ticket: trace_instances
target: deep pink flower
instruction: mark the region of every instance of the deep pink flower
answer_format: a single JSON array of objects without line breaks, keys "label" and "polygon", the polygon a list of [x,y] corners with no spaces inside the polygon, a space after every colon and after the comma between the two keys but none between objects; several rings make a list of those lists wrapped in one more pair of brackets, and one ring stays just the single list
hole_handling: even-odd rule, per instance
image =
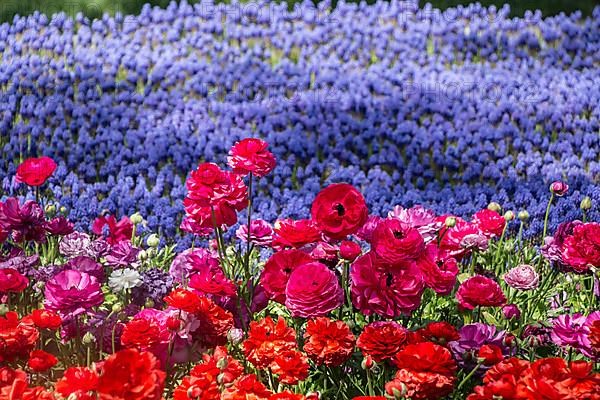
[{"label": "deep pink flower", "polygon": [[38,158],[29,158],[24,161],[17,168],[16,175],[15,177],[17,182],[23,183],[35,187],[43,185],[56,169],[58,165],[50,158],[45,156]]},{"label": "deep pink flower", "polygon": [[329,265],[333,265],[337,264],[338,259],[339,247],[324,241],[320,241],[313,246],[310,245],[306,247],[312,247],[310,250],[310,256],[315,260],[320,261],[324,263]]},{"label": "deep pink flower", "polygon": [[[270,246],[273,239],[274,231],[272,226],[268,222],[261,219],[251,220],[250,231],[250,242],[255,245],[260,246]],[[243,242],[248,242],[248,229],[247,225],[241,225],[236,232],[236,237]]]},{"label": "deep pink flower", "polygon": [[389,318],[395,318],[413,311],[419,306],[424,288],[423,276],[414,263],[409,263],[402,268],[385,266],[377,262],[377,257],[372,251],[358,258],[352,265],[350,274],[351,280],[352,303],[365,315],[377,314]]},{"label": "deep pink flower", "polygon": [[457,261],[453,257],[444,258],[440,257],[439,250],[435,243],[430,243],[427,247],[422,257],[416,262],[422,273],[426,285],[440,295],[446,295],[450,294],[456,284],[456,280],[459,270]]},{"label": "deep pink flower", "polygon": [[311,243],[315,243],[321,240],[322,234],[315,221],[309,220],[300,220],[285,219],[276,221],[274,226],[275,236],[273,242],[273,248],[299,248]]},{"label": "deep pink flower", "polygon": [[228,163],[235,173],[242,175],[247,175],[251,173],[256,176],[260,177],[264,177],[273,170],[276,164],[276,160],[273,154],[267,150],[268,143],[260,139],[254,138],[246,138],[236,143],[229,152]]},{"label": "deep pink flower", "polygon": [[366,222],[363,225],[358,231],[355,236],[362,240],[370,243],[372,239],[373,234],[379,223],[384,219],[380,217],[375,215],[369,215]]},{"label": "deep pink flower", "polygon": [[415,229],[403,223],[397,219],[388,219],[381,220],[373,234],[371,242],[372,249],[379,260],[393,265],[397,265],[416,260],[421,256],[425,246],[424,240],[420,233]]},{"label": "deep pink flower", "polygon": [[367,220],[368,216],[368,209],[363,195],[355,188],[351,185],[346,183],[336,183],[328,186],[319,192],[312,204],[311,211],[312,218],[317,224],[321,231],[331,238],[336,239],[342,239],[357,232]]},{"label": "deep pink flower", "polygon": [[489,238],[500,237],[502,234],[506,225],[506,219],[501,215],[495,211],[487,209],[484,209],[479,211],[473,215],[473,222],[485,236]]},{"label": "deep pink flower", "polygon": [[92,232],[99,236],[105,236],[104,228],[107,227],[107,231],[106,240],[109,244],[114,245],[122,241],[131,240],[133,232],[133,224],[129,218],[125,216],[123,217],[117,222],[116,218],[112,214],[107,216],[102,216],[95,219],[92,226]]},{"label": "deep pink flower", "polygon": [[170,265],[169,273],[175,281],[181,283],[187,281],[193,273],[207,269],[217,271],[221,269],[218,258],[208,250],[203,248],[198,247],[193,249],[188,249],[177,255]]},{"label": "deep pink flower", "polygon": [[30,241],[41,242],[45,241],[46,232],[44,226],[45,224],[44,213],[39,204],[33,201],[27,201],[21,206],[17,198],[8,198],[0,209],[0,226],[4,232],[12,232],[12,237],[15,242]]},{"label": "deep pink flower", "polygon": [[572,235],[566,237],[563,244],[563,262],[568,266],[572,268],[579,273],[588,271],[590,266],[600,267],[600,224],[596,223],[585,223],[574,226]]},{"label": "deep pink flower", "polygon": [[86,311],[93,307],[101,304],[104,299],[100,286],[95,277],[83,272],[72,270],[66,270],[59,273],[46,283],[45,292],[45,305],[47,309],[65,314],[77,315]]},{"label": "deep pink flower", "polygon": [[12,268],[2,268],[0,271],[0,293],[19,293],[26,289],[29,283],[28,279],[16,270]]},{"label": "deep pink flower", "polygon": [[140,249],[132,245],[132,243],[128,240],[118,241],[110,250],[110,254],[106,255],[106,264],[114,268],[125,267],[131,266],[136,267],[138,266],[138,254],[140,253]]},{"label": "deep pink flower", "polygon": [[468,310],[472,310],[477,306],[489,307],[500,306],[506,303],[506,298],[502,291],[501,287],[493,280],[484,276],[477,275],[468,279],[461,284],[456,294],[457,299],[460,307]]},{"label": "deep pink flower", "polygon": [[589,331],[586,324],[587,318],[580,314],[570,315],[566,314],[559,316],[552,321],[553,325],[551,333],[551,339],[556,345],[564,347],[569,346],[578,348],[585,344]]},{"label": "deep pink flower", "polygon": [[55,236],[65,236],[70,234],[74,232],[74,224],[69,221],[63,216],[59,216],[45,223],[45,228],[48,233]]},{"label": "deep pink flower", "polygon": [[180,225],[180,229],[185,232],[193,234],[200,236],[209,236],[214,229],[208,218],[204,220],[198,221],[194,219],[189,216],[185,216],[182,221]]},{"label": "deep pink flower", "polygon": [[192,273],[189,283],[189,287],[194,289],[202,295],[206,295],[210,297],[234,297],[237,293],[237,288],[235,284],[225,276],[224,272],[219,268],[203,268],[200,270]]},{"label": "deep pink flower", "polygon": [[260,277],[260,282],[266,293],[269,298],[280,303],[285,303],[285,291],[290,275],[298,266],[312,262],[313,260],[309,255],[304,252],[299,250],[292,249],[290,250],[283,250],[273,254],[266,263]]},{"label": "deep pink flower", "polygon": [[340,245],[339,253],[341,258],[351,262],[355,260],[361,254],[362,250],[359,244],[351,241],[343,241]]},{"label": "deep pink flower", "polygon": [[298,266],[290,275],[285,292],[286,299],[284,303],[294,317],[312,318],[313,317],[324,316],[330,312],[343,304],[344,293],[334,272],[330,270],[327,266],[318,262],[314,262]]},{"label": "deep pink flower", "polygon": [[549,190],[554,194],[557,196],[561,197],[565,195],[568,191],[569,187],[566,183],[559,181],[554,181],[550,186]]},{"label": "deep pink flower", "polygon": [[[466,221],[456,216],[456,225],[451,228],[444,227],[440,232],[440,236],[441,238],[439,246],[440,252],[442,258],[453,257],[459,261],[466,255],[470,253],[472,249],[467,246],[463,246],[463,240],[469,235],[481,235],[479,228],[474,224]],[[438,218],[442,222],[446,220],[448,216],[442,216]]]},{"label": "deep pink flower", "polygon": [[388,217],[395,218],[408,225],[418,230],[419,232],[427,243],[435,239],[439,231],[443,227],[443,223],[438,220],[434,212],[419,205],[406,209],[400,206],[395,206],[393,210],[388,213]]}]

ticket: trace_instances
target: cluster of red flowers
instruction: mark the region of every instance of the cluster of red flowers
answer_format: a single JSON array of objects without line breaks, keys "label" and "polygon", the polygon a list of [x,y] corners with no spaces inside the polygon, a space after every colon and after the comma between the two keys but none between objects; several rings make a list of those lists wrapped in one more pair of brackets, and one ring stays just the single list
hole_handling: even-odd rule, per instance
[{"label": "cluster of red flowers", "polygon": [[546,358],[531,362],[515,358],[510,358],[497,364],[487,371],[483,379],[483,385],[475,387],[474,393],[468,396],[467,400],[492,400],[500,398],[504,400],[532,400],[537,399],[560,400],[600,400],[600,374],[592,372],[594,364],[583,361],[576,361],[569,364],[562,358]]}]

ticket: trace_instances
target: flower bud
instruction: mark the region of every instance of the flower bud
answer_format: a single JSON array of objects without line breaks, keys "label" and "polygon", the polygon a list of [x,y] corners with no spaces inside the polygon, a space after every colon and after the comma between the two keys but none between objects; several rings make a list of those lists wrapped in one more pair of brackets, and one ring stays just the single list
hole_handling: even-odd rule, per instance
[{"label": "flower bud", "polygon": [[367,369],[371,369],[375,367],[376,365],[377,364],[373,361],[372,357],[367,355],[367,356],[364,357],[361,363],[361,367],[366,370]]},{"label": "flower bud", "polygon": [[90,332],[86,332],[88,333],[85,333],[82,339],[82,343],[86,345],[89,345],[95,343],[96,339],[94,335]]},{"label": "flower bud", "polygon": [[518,213],[518,217],[520,221],[524,222],[528,220],[530,216],[528,212],[529,211],[523,210]]},{"label": "flower bud", "polygon": [[340,257],[345,260],[352,262],[361,254],[361,247],[357,243],[350,241],[343,241],[340,245]]},{"label": "flower bud", "polygon": [[166,324],[168,329],[172,331],[179,331],[181,328],[181,322],[182,322],[179,318],[172,316],[170,317],[168,317]]},{"label": "flower bud", "polygon": [[114,303],[112,307],[112,312],[116,314],[116,313],[120,313],[123,309],[123,305],[120,303]]},{"label": "flower bud", "polygon": [[228,365],[228,361],[226,357],[223,357],[218,360],[216,364],[217,368],[218,368],[221,370],[222,370],[226,369]]},{"label": "flower bud", "polygon": [[580,204],[580,209],[586,211],[591,209],[592,207],[592,201],[590,197],[588,196],[587,196],[583,198]]},{"label": "flower bud", "polygon": [[49,216],[51,216],[55,214],[56,210],[56,206],[53,204],[47,204],[45,208],[45,213]]},{"label": "flower bud", "polygon": [[7,304],[0,304],[0,316],[5,316],[10,310]]},{"label": "flower bud", "polygon": [[152,234],[147,238],[146,242],[149,247],[154,248],[158,247],[160,243],[160,239],[157,234]]},{"label": "flower bud", "polygon": [[147,298],[144,305],[145,308],[153,308],[155,306],[155,302],[152,299],[148,298]]},{"label": "flower bud", "polygon": [[515,219],[515,215],[513,211],[510,210],[505,212],[504,217],[507,222],[513,221]]},{"label": "flower bud", "polygon": [[500,213],[501,209],[502,209],[500,205],[496,202],[490,202],[487,207],[488,210],[494,211],[498,213]]},{"label": "flower bud", "polygon": [[241,329],[237,328],[233,328],[228,331],[227,336],[229,342],[233,344],[238,344],[242,342],[244,333]]},{"label": "flower bud", "polygon": [[551,184],[549,189],[551,193],[555,194],[557,196],[561,197],[565,195],[568,191],[569,187],[566,183],[560,181],[556,181]]},{"label": "flower bud", "polygon": [[504,316],[507,320],[513,319],[513,318],[518,320],[521,316],[521,312],[516,304],[507,304],[502,307],[502,311]]},{"label": "flower bud", "polygon": [[130,218],[131,222],[135,225],[139,224],[143,222],[143,218],[141,214],[137,212],[130,216]]},{"label": "flower bud", "polygon": [[451,217],[447,217],[444,224],[447,228],[452,228],[457,225],[456,224],[457,222],[456,217],[450,216]]},{"label": "flower bud", "polygon": [[65,206],[61,206],[59,209],[60,213],[62,214],[66,214],[67,210]]},{"label": "flower bud", "polygon": [[403,383],[399,383],[400,387],[400,389],[397,387],[393,387],[392,390],[393,395],[395,399],[404,399],[407,392],[407,388],[405,384]]},{"label": "flower bud", "polygon": [[148,259],[148,254],[145,250],[141,250],[138,254],[137,256],[138,260],[143,261],[147,259]]}]

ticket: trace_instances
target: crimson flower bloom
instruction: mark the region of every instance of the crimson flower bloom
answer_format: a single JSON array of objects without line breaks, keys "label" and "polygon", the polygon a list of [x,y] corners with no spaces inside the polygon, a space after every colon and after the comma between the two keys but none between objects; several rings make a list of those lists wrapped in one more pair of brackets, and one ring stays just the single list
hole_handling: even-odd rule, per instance
[{"label": "crimson flower bloom", "polygon": [[108,227],[108,234],[106,239],[109,244],[114,245],[122,241],[132,239],[133,229],[133,224],[129,218],[125,216],[123,217],[117,222],[116,217],[112,215],[95,218],[92,227],[92,232],[97,235],[102,236],[104,233],[104,227]]},{"label": "crimson flower bloom", "polygon": [[27,159],[17,167],[16,177],[16,181],[22,183],[35,187],[43,185],[56,169],[58,165],[50,158],[45,156],[38,158],[29,158]]},{"label": "crimson flower bloom", "polygon": [[62,319],[59,314],[49,310],[41,309],[36,309],[31,313],[30,317],[37,328],[42,329],[55,330],[60,327],[62,323]]},{"label": "crimson flower bloom", "polygon": [[356,345],[362,352],[366,356],[371,356],[377,362],[393,357],[402,347],[405,343],[407,339],[407,330],[398,323],[391,321],[377,321],[366,326],[358,338]]},{"label": "crimson flower bloom", "polygon": [[318,193],[312,205],[311,212],[312,219],[316,221],[320,229],[328,236],[334,239],[342,239],[349,235],[357,232],[367,220],[368,216],[368,210],[365,199],[359,191],[350,184],[342,183],[338,183],[330,185]]},{"label": "crimson flower bloom", "polygon": [[58,360],[55,356],[45,351],[41,350],[34,350],[29,354],[29,359],[27,364],[30,369],[35,372],[44,372],[48,370],[57,364]]},{"label": "crimson flower bloom", "polygon": [[472,310],[477,306],[489,307],[500,306],[506,302],[506,298],[500,286],[493,280],[484,276],[476,275],[463,282],[456,293],[456,297],[462,309]]},{"label": "crimson flower bloom", "polygon": [[255,138],[246,138],[236,143],[229,152],[228,163],[235,173],[242,175],[247,175],[251,173],[256,176],[263,177],[272,171],[276,164],[276,160],[273,154],[267,150],[268,144],[263,140]]},{"label": "crimson flower bloom", "polygon": [[0,293],[19,293],[26,289],[29,283],[28,279],[16,270],[12,268],[2,268],[0,271]]}]

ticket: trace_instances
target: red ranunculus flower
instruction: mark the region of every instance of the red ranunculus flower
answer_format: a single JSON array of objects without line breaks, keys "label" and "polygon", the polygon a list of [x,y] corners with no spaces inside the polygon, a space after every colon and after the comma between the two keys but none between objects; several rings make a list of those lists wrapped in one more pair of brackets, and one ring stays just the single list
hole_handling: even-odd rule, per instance
[{"label": "red ranunculus flower", "polygon": [[0,362],[9,362],[19,358],[25,358],[28,354],[35,346],[39,337],[39,333],[32,321],[28,318],[19,319],[17,313],[10,311],[0,318]]},{"label": "red ranunculus flower", "polygon": [[473,215],[473,222],[485,236],[489,238],[500,237],[506,225],[506,219],[501,215],[495,211],[487,209],[484,209],[479,211]]},{"label": "red ranunculus flower", "polygon": [[295,385],[299,382],[305,380],[308,376],[309,366],[307,356],[296,350],[288,350],[276,354],[274,359],[270,366],[271,371],[278,376],[280,382],[289,385]]},{"label": "red ranunculus flower", "polygon": [[285,304],[293,316],[307,318],[323,316],[342,305],[344,300],[344,292],[335,273],[322,263],[316,262],[304,264],[294,269],[289,278],[286,288],[285,296],[286,296]]},{"label": "red ranunculus flower", "polygon": [[304,400],[306,399],[304,395],[294,393],[288,390],[285,390],[285,391],[271,395],[269,399],[270,400]]},{"label": "red ranunculus flower", "polygon": [[497,306],[501,306],[506,303],[506,298],[500,286],[494,280],[480,275],[476,275],[462,283],[457,292],[456,295],[460,307],[468,310],[472,310],[477,306],[492,307]]},{"label": "red ranunculus flower", "polygon": [[28,279],[16,270],[12,268],[2,268],[0,271],[0,293],[19,293],[26,289],[29,283]]},{"label": "red ranunculus flower", "polygon": [[491,344],[484,344],[479,350],[478,354],[478,358],[482,359],[485,366],[491,366],[501,362],[504,358],[502,351],[498,346]]},{"label": "red ranunculus flower", "polygon": [[173,393],[173,400],[188,400],[192,399],[197,400],[220,400],[220,392],[216,377],[215,378],[208,376],[186,376],[179,385],[175,389]]},{"label": "red ranunculus flower", "polygon": [[148,352],[140,352],[134,349],[126,349],[109,356],[101,366],[101,373],[98,382],[98,392],[105,395],[113,396],[119,399],[128,400],[160,400],[163,393],[166,373],[160,369],[160,364],[157,358],[152,354]]},{"label": "red ranunculus flower", "polygon": [[409,226],[394,218],[392,219],[388,218],[381,221],[373,233],[371,243],[372,249],[378,257],[376,258],[393,266],[405,264],[406,262],[415,261],[421,256],[425,246],[424,240],[420,233],[416,229]]},{"label": "red ranunculus flower", "polygon": [[92,369],[85,367],[70,367],[64,372],[63,377],[56,382],[55,386],[55,390],[64,397],[67,397],[73,393],[80,394],[86,394],[97,389],[98,385],[98,374]]},{"label": "red ranunculus flower", "polygon": [[290,275],[298,266],[312,262],[313,260],[308,254],[299,250],[292,249],[288,250],[284,250],[274,253],[268,260],[265,265],[260,277],[260,282],[266,293],[270,299],[283,304],[285,301],[285,291]]},{"label": "red ranunculus flower", "polygon": [[59,328],[62,323],[62,319],[59,314],[53,311],[42,309],[36,309],[30,315],[31,319],[37,328],[42,329],[55,330]]},{"label": "red ranunculus flower", "polygon": [[178,288],[173,290],[170,294],[165,297],[164,300],[169,306],[179,309],[186,312],[193,313],[199,309],[200,303],[200,296],[193,292],[182,288]]},{"label": "red ranunculus flower", "polygon": [[198,343],[205,347],[210,348],[226,344],[227,340],[227,333],[234,327],[234,321],[232,313],[224,309],[207,297],[200,297],[200,304],[194,315],[199,326],[195,331],[198,333],[195,337]]},{"label": "red ranunculus flower", "polygon": [[393,357],[405,343],[407,338],[407,330],[396,322],[390,321],[377,321],[366,326],[358,338],[356,345],[362,352],[366,356],[371,356],[377,362]]},{"label": "red ranunculus flower", "polygon": [[309,220],[301,220],[283,219],[275,222],[274,227],[274,238],[272,245],[275,249],[284,248],[300,248],[308,244],[315,243],[321,239],[322,234],[315,221]]},{"label": "red ranunculus flower", "polygon": [[293,350],[297,348],[295,330],[287,326],[284,319],[280,317],[276,324],[271,317],[267,317],[259,321],[252,321],[249,326],[248,337],[243,343],[244,354],[248,360],[257,368],[266,368],[272,363],[277,354],[286,351]]},{"label": "red ranunculus flower", "polygon": [[106,216],[102,216],[95,219],[92,226],[92,232],[99,236],[103,236],[104,232],[104,227],[108,227],[108,234],[106,239],[109,244],[114,245],[122,241],[132,239],[133,229],[133,222],[126,216],[122,217],[118,222],[115,216],[111,215]]},{"label": "red ranunculus flower", "polygon": [[16,370],[6,366],[2,366],[0,369],[0,389],[4,387],[9,386],[16,380],[27,381],[27,375],[24,371],[20,369],[16,369]]},{"label": "red ranunculus flower", "polygon": [[29,354],[29,359],[27,364],[30,369],[35,372],[42,372],[46,371],[51,368],[57,364],[58,360],[55,356],[45,351],[41,350],[34,350]]},{"label": "red ranunculus flower", "polygon": [[320,229],[328,236],[334,239],[342,239],[349,235],[357,232],[367,220],[368,216],[368,209],[364,198],[360,192],[350,184],[342,183],[332,184],[319,192],[312,205],[311,212],[312,219],[316,221]]},{"label": "red ranunculus flower", "polygon": [[161,341],[160,333],[160,328],[154,320],[149,318],[137,318],[139,319],[134,319],[125,324],[121,336],[121,344],[128,348],[135,348],[139,350],[148,351]]},{"label": "red ranunculus flower", "polygon": [[276,160],[273,154],[267,150],[268,145],[265,141],[255,138],[246,138],[236,143],[229,152],[228,163],[235,173],[242,175],[247,175],[251,173],[259,177],[264,177],[273,170],[276,164]]},{"label": "red ranunculus flower", "polygon": [[272,393],[268,390],[264,384],[263,385],[253,373],[242,377],[235,381],[232,385],[227,387],[222,393],[221,400],[269,400]]},{"label": "red ranunculus flower", "polygon": [[457,366],[449,350],[443,347],[430,342],[422,342],[420,343],[407,345],[395,355],[394,364],[399,368],[393,380],[386,385],[386,392],[390,395],[394,396],[394,389],[402,388],[406,397],[417,400],[436,400],[448,395],[453,391]]},{"label": "red ranunculus flower", "polygon": [[228,354],[226,348],[222,346],[217,346],[212,354],[203,353],[202,358],[202,362],[194,367],[190,372],[190,376],[197,377],[207,376],[216,381],[218,377],[220,383],[226,385],[232,383],[244,373],[244,368],[239,361]]},{"label": "red ranunculus flower", "polygon": [[458,340],[461,337],[456,327],[445,321],[441,321],[439,322],[432,322],[428,324],[425,328],[418,331],[421,336],[426,340],[444,346],[446,346],[449,342]]},{"label": "red ranunculus flower", "polygon": [[336,321],[323,317],[319,317],[307,322],[306,329],[304,336],[304,350],[310,358],[318,365],[325,365],[331,367],[340,366],[349,359],[353,352],[355,343],[355,338],[347,324],[343,321]]},{"label": "red ranunculus flower", "polygon": [[22,183],[35,187],[43,185],[56,169],[58,165],[50,158],[45,156],[38,158],[29,158],[27,159],[17,167],[16,177],[16,181]]}]

